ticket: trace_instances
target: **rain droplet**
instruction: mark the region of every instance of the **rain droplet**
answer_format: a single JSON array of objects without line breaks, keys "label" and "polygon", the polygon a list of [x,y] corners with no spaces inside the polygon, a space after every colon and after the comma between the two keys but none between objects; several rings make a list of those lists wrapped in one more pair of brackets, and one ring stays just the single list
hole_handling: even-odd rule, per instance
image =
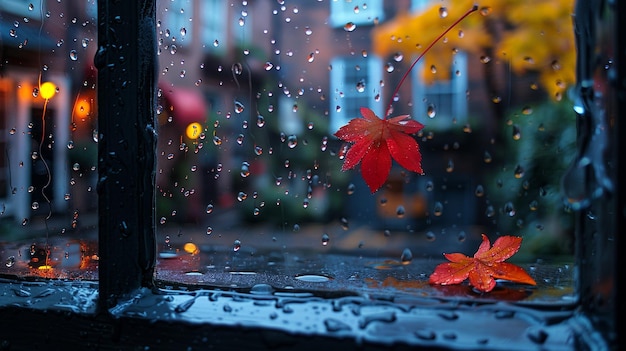
[{"label": "rain droplet", "polygon": [[399,62],[401,62],[402,61],[404,56],[403,55],[401,52],[396,52],[393,57],[394,61]]},{"label": "rain droplet", "polygon": [[490,153],[487,151],[485,151],[483,158],[484,162],[486,163],[490,163],[492,161],[492,157]]},{"label": "rain droplet", "polygon": [[257,116],[256,125],[260,128],[264,127],[265,123],[265,120],[263,116],[261,115],[259,115]]},{"label": "rain droplet", "polygon": [[247,194],[244,192],[239,192],[237,198],[237,200],[241,202],[247,199]]},{"label": "rain droplet", "polygon": [[399,205],[396,210],[396,214],[398,218],[403,218],[406,212],[404,206],[400,205]]},{"label": "rain droplet", "polygon": [[440,7],[439,10],[439,14],[440,18],[446,18],[448,15],[448,11],[446,7]]},{"label": "rain droplet", "polygon": [[513,140],[520,140],[521,138],[521,131],[518,125],[513,125],[512,132],[512,136]]},{"label": "rain droplet", "polygon": [[429,231],[425,234],[426,240],[431,242],[435,240],[436,238],[436,234],[434,232],[430,231]]},{"label": "rain droplet", "polygon": [[436,115],[436,110],[435,105],[431,104],[429,104],[427,108],[427,116],[430,118],[434,118]]},{"label": "rain droplet", "polygon": [[434,206],[433,213],[434,215],[438,217],[442,215],[443,211],[443,206],[441,202],[436,202]]},{"label": "rain droplet", "polygon": [[475,190],[475,195],[478,197],[482,197],[484,194],[484,189],[482,185],[477,185],[476,189]]},{"label": "rain droplet", "polygon": [[15,265],[16,260],[14,256],[11,256],[7,258],[5,262],[5,266],[8,268],[10,268]]},{"label": "rain droplet", "polygon": [[327,246],[329,242],[330,239],[327,233],[324,233],[322,236],[321,241],[323,246]]},{"label": "rain droplet", "polygon": [[298,143],[297,138],[295,135],[290,135],[287,139],[287,144],[290,149],[292,149],[296,147]]},{"label": "rain droplet", "polygon": [[344,30],[347,32],[351,32],[355,30],[357,25],[352,22],[347,22],[344,26]]},{"label": "rain droplet", "polygon": [[521,178],[524,176],[525,172],[524,168],[520,165],[518,165],[515,167],[514,174],[515,178]]},{"label": "rain droplet", "polygon": [[241,248],[241,241],[237,239],[235,241],[234,239],[233,246],[233,251],[236,252],[240,250]]},{"label": "rain droplet", "polygon": [[356,88],[357,92],[361,93],[365,91],[365,83],[363,81],[359,81],[356,85]]},{"label": "rain droplet", "polygon": [[245,108],[243,104],[241,102],[237,101],[235,101],[234,104],[234,111],[239,114],[243,112]]},{"label": "rain droplet", "polygon": [[206,233],[207,235],[211,235],[213,231],[213,228],[209,226],[206,229]]},{"label": "rain droplet", "polygon": [[410,263],[412,261],[413,257],[411,250],[409,248],[405,248],[402,252],[400,260],[401,260],[402,264],[406,265]]},{"label": "rain droplet", "polygon": [[507,202],[504,206],[503,211],[510,217],[511,217],[515,216],[516,212],[515,208],[512,202]]},{"label": "rain droplet", "polygon": [[208,204],[210,205],[207,205],[206,209],[206,213],[209,214],[211,214],[212,213],[214,208],[213,204]]}]

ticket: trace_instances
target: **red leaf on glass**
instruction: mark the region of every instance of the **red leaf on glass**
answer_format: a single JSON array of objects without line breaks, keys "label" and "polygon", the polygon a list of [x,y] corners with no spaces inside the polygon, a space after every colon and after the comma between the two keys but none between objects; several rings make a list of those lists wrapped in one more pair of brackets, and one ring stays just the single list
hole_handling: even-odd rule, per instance
[{"label": "red leaf on glass", "polygon": [[411,135],[421,130],[424,126],[406,115],[389,118],[393,100],[409,73],[417,63],[433,46],[439,40],[466,17],[477,10],[479,6],[475,5],[430,43],[403,75],[391,96],[391,98],[386,110],[385,118],[381,119],[369,108],[361,107],[360,111],[363,118],[357,117],[349,121],[347,125],[340,128],[334,135],[340,139],[354,144],[346,153],[342,170],[345,171],[353,168],[361,162],[361,174],[372,193],[378,190],[385,182],[390,171],[392,158],[403,167],[410,171],[423,174],[421,163],[421,155],[418,144]]},{"label": "red leaf on glass", "polygon": [[429,278],[430,284],[448,285],[455,284],[459,284],[469,278],[470,284],[480,291],[485,292],[491,291],[496,285],[495,279],[501,279],[524,284],[536,285],[535,280],[526,273],[523,268],[513,264],[504,262],[507,259],[514,255],[519,249],[521,244],[522,238],[513,236],[504,236],[500,237],[494,242],[493,247],[490,247],[490,242],[486,235],[482,234],[482,242],[479,248],[472,258],[460,253],[443,254],[450,262],[439,264]]},{"label": "red leaf on glass", "polygon": [[334,135],[340,139],[354,144],[346,153],[342,170],[345,171],[353,168],[361,162],[361,174],[372,193],[379,189],[386,180],[391,168],[392,158],[407,170],[422,174],[421,156],[417,142],[410,134],[418,133],[424,126],[420,123],[411,119],[409,115],[404,115],[387,119],[379,119],[372,110],[362,107],[360,110],[363,118],[354,118],[346,125],[340,128]]}]

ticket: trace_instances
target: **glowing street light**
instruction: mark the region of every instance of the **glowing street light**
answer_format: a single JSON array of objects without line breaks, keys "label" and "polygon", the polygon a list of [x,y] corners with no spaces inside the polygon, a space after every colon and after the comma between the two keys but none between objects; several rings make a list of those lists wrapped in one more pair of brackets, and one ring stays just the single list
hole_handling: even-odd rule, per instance
[{"label": "glowing street light", "polygon": [[51,82],[45,82],[40,85],[39,91],[40,95],[40,96],[46,100],[48,100],[53,97],[56,93],[57,88],[55,84]]}]

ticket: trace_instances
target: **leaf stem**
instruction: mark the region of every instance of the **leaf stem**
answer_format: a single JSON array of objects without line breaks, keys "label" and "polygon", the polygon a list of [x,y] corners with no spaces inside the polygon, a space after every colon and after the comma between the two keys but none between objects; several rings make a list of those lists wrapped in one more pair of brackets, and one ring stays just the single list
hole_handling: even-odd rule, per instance
[{"label": "leaf stem", "polygon": [[391,110],[394,99],[400,88],[405,80],[408,76],[411,71],[414,67],[427,52],[442,38],[452,29],[468,16],[472,13],[478,10],[478,6],[476,4],[462,16],[458,19],[449,27],[433,40],[426,48],[411,65],[407,71],[405,72],[400,81],[397,85],[390,98],[389,103],[385,112],[385,120],[391,114]]}]

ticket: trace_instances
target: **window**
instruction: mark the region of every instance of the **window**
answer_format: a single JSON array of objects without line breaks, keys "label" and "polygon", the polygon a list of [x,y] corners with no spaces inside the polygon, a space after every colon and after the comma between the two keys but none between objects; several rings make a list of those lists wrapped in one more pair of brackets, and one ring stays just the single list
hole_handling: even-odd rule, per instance
[{"label": "window", "polygon": [[382,1],[378,0],[363,2],[347,0],[332,0],[330,3],[330,24],[335,27],[342,27],[349,23],[356,25],[371,25],[379,21],[384,20],[383,3]]},{"label": "window", "polygon": [[[467,89],[468,87],[467,76],[462,74],[462,72],[467,72],[467,56],[464,52],[459,52],[454,55],[452,67],[450,67],[449,80],[439,80],[429,83],[424,80],[423,75],[424,69],[423,65],[418,66],[414,72],[413,76],[414,82],[413,93],[415,104],[414,115],[419,116],[426,116],[429,118],[426,123],[432,128],[437,130],[451,128],[455,125],[464,125],[467,121]],[[436,67],[431,70],[436,70]]]},{"label": "window", "polygon": [[347,58],[339,57],[331,60],[330,83],[330,89],[333,99],[332,98],[331,119],[330,130],[336,130],[347,123],[352,117],[360,115],[359,108],[362,106],[369,107],[379,115],[382,115],[381,90],[380,83],[382,80],[382,73],[383,67],[380,59],[374,57],[358,58]]},{"label": "window", "polygon": [[[325,22],[331,13],[327,3],[288,2],[249,1],[228,5],[252,18],[249,44],[228,43],[224,55],[207,54],[203,43],[172,52],[158,49],[167,26],[165,7],[172,2],[99,2],[97,46],[88,36],[96,27],[86,8],[73,17],[65,2],[48,2],[51,17],[69,16],[69,22],[55,31],[57,21],[8,19],[15,29],[34,28],[42,49],[23,42],[8,42],[3,31],[0,91],[16,103],[2,105],[7,172],[20,171],[15,195],[6,192],[7,203],[34,202],[57,209],[56,202],[73,201],[50,218],[69,220],[57,228],[44,211],[25,222],[14,212],[2,216],[0,303],[0,346],[7,348],[250,348],[430,348],[475,349],[617,349],[624,342],[616,332],[621,290],[617,277],[620,219],[616,214],[625,200],[616,180],[622,177],[620,165],[620,88],[607,82],[624,74],[613,43],[593,40],[622,33],[624,11],[586,1],[562,11],[576,14],[578,41],[590,49],[578,51],[580,86],[572,85],[569,56],[548,60],[547,72],[523,66],[545,64],[538,54],[514,60],[516,46],[476,47],[487,52],[466,50],[467,103],[464,122],[442,129],[430,124],[427,116],[416,114],[415,82],[393,92],[408,72],[415,46],[404,33],[421,20],[393,27],[401,17],[375,27],[337,28]],[[353,111],[343,119],[359,118],[363,106],[382,116],[379,100],[392,102],[394,116],[409,114],[426,127],[410,136],[419,143],[425,176],[394,163],[381,189],[371,189],[360,169],[340,171],[350,146],[334,138],[337,99]],[[523,237],[522,249],[510,260],[525,269],[537,282],[536,287],[499,280],[492,292],[483,292],[466,284],[430,285],[427,280],[446,252],[474,253],[484,233],[492,239],[511,234]],[[499,13],[497,8],[481,8],[472,20],[507,21],[527,5],[516,2]],[[41,160],[50,160],[41,180],[31,174]],[[545,22],[540,37],[553,38],[552,20]],[[93,201],[98,205],[75,208],[77,195]],[[431,9],[436,21],[445,19],[438,6]],[[87,214],[98,217],[97,224],[82,224]],[[472,38],[471,25],[463,23],[464,38]],[[84,112],[96,105],[98,120]],[[53,82],[59,89],[44,90],[44,82]],[[93,73],[92,66],[98,69],[96,97]],[[84,181],[84,191],[74,190],[78,181]],[[90,236],[97,227],[98,243]],[[393,70],[380,63],[393,61]],[[36,322],[40,329],[23,328]],[[203,14],[192,14],[196,24]]]}]

